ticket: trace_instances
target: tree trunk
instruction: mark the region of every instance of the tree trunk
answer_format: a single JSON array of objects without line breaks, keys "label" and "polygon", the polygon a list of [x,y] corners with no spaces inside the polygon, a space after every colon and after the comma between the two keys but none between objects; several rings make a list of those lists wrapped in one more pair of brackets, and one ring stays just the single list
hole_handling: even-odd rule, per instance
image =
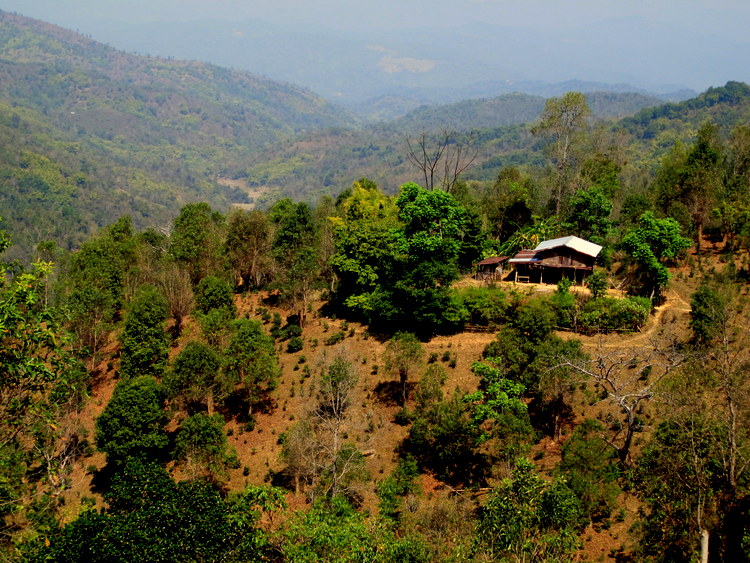
[{"label": "tree trunk", "polygon": [[214,414],[214,400],[213,391],[209,390],[206,400],[207,406],[207,412],[210,417]]},{"label": "tree trunk", "polygon": [[708,563],[709,557],[709,531],[704,528],[701,532],[701,563]]}]

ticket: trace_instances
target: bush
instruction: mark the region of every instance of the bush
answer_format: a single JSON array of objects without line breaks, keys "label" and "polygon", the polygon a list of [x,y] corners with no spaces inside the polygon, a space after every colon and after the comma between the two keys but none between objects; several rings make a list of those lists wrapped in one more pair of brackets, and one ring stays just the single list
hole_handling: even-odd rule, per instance
[{"label": "bush", "polygon": [[302,338],[298,336],[294,336],[288,341],[287,348],[287,352],[292,353],[298,352],[303,349],[304,342]]},{"label": "bush", "polygon": [[580,329],[584,332],[593,332],[600,331],[605,332],[615,330],[637,330],[647,322],[651,309],[652,304],[650,299],[642,297],[631,297],[620,299],[605,297],[589,300],[583,307],[578,319]]},{"label": "bush", "polygon": [[343,331],[338,331],[330,336],[324,340],[325,345],[330,346],[337,344],[343,341],[346,335]]},{"label": "bush", "polygon": [[468,311],[469,317],[468,322],[474,324],[485,326],[500,324],[507,322],[510,308],[506,293],[497,289],[487,288],[467,288],[460,291],[457,296],[459,304]]}]

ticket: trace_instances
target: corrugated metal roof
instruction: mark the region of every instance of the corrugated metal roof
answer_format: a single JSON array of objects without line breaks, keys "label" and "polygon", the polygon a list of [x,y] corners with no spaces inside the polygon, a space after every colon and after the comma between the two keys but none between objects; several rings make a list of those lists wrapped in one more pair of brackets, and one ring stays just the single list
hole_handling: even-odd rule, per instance
[{"label": "corrugated metal roof", "polygon": [[536,257],[537,250],[530,250],[526,249],[519,252],[512,258],[507,262],[512,263],[527,263],[538,262],[540,259]]},{"label": "corrugated metal roof", "polygon": [[541,242],[534,250],[538,252],[542,250],[546,250],[559,247],[567,247],[592,257],[597,257],[603,247],[575,236],[568,236]]},{"label": "corrugated metal roof", "polygon": [[477,263],[478,266],[485,265],[489,265],[498,264],[503,262],[509,258],[506,256],[492,256],[494,257],[489,257]]}]

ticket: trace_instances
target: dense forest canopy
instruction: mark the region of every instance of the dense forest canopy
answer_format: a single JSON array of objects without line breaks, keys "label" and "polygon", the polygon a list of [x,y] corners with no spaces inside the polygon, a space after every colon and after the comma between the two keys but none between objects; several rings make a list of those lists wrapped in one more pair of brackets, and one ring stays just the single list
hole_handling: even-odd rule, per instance
[{"label": "dense forest canopy", "polygon": [[[626,97],[606,100],[573,92],[545,100],[497,99],[417,111],[403,121],[366,128],[301,129],[345,123],[344,118],[310,94],[216,67],[127,56],[54,28],[3,13],[0,118],[0,179],[3,183],[0,240],[0,549],[7,560],[103,561],[140,559],[174,561],[574,561],[608,555],[626,561],[746,560],[750,555],[747,460],[750,455],[748,284],[750,277],[750,87],[733,81],[685,102],[634,111],[643,102]],[[572,234],[602,248],[588,277],[524,285],[505,270],[483,281],[472,277],[481,258],[512,255]],[[247,206],[250,188],[265,190],[263,205]],[[502,121],[522,106],[526,123]],[[233,175],[232,190],[215,182],[220,175]]]}]

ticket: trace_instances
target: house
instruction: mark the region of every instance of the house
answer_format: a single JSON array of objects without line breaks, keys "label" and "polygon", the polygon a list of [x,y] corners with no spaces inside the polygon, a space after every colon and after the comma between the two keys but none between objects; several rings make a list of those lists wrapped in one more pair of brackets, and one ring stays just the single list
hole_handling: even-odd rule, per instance
[{"label": "house", "polygon": [[600,245],[595,244],[575,236],[568,236],[541,242],[534,250],[522,250],[506,262],[515,268],[515,281],[541,283],[555,283],[564,277],[576,282],[582,281],[592,273],[596,258],[602,249]]},{"label": "house", "polygon": [[505,256],[493,256],[485,259],[476,264],[477,270],[475,277],[475,279],[483,281],[494,281],[499,278],[502,278],[505,263],[507,262],[509,257]]}]

